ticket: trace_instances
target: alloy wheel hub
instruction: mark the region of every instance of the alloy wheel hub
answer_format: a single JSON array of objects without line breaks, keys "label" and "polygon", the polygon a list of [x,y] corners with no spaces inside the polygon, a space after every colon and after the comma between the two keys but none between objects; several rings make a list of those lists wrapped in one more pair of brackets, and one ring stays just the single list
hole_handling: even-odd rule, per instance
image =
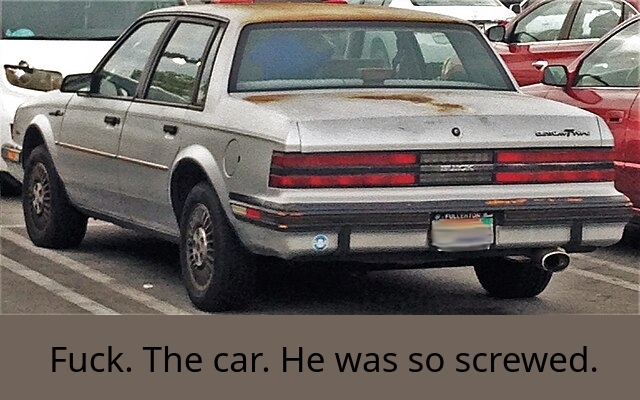
[{"label": "alloy wheel hub", "polygon": [[194,241],[193,250],[193,257],[195,266],[200,268],[203,264],[207,253],[208,248],[207,239],[207,235],[205,229],[199,226],[193,233],[193,243]]},{"label": "alloy wheel hub", "polygon": [[32,193],[33,197],[32,201],[32,205],[37,215],[42,214],[44,206],[44,200],[45,196],[43,183],[37,181],[33,186]]}]

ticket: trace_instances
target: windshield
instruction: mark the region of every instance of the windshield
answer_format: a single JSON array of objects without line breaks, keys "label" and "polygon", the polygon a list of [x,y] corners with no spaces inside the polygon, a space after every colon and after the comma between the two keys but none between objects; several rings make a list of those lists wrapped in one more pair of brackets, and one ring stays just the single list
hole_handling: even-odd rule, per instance
[{"label": "windshield", "polygon": [[414,5],[419,6],[500,6],[502,5],[499,0],[411,0]]},{"label": "windshield", "polygon": [[264,24],[251,25],[243,30],[236,53],[230,81],[230,91],[255,91],[362,87],[371,88],[405,87],[420,88],[469,88],[499,90],[513,90],[513,86],[504,69],[491,49],[475,28],[464,25],[425,23],[410,25],[403,23],[359,22]]},{"label": "windshield", "polygon": [[159,8],[176,5],[181,2],[175,0],[166,0],[162,1],[150,0],[36,0],[0,0],[0,38],[4,39],[97,40],[114,40],[137,18],[148,11]]}]

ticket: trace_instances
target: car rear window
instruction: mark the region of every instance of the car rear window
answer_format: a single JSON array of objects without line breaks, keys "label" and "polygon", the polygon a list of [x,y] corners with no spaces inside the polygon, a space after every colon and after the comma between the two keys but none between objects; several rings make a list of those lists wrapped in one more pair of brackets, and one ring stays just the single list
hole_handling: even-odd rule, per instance
[{"label": "car rear window", "polygon": [[499,90],[515,90],[502,65],[481,34],[472,26],[437,23],[422,23],[409,25],[405,23],[357,22],[305,23],[280,24],[272,23],[248,25],[242,32],[234,60],[229,87],[230,92],[307,89],[372,87],[453,88]]}]

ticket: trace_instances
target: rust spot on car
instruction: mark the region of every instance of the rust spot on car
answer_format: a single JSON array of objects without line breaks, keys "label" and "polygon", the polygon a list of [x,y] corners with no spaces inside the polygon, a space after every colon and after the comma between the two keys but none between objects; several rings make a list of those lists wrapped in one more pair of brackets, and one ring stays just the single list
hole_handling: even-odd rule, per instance
[{"label": "rust spot on car", "polygon": [[457,111],[464,110],[464,106],[457,104],[446,103],[440,102],[431,97],[413,94],[390,94],[388,95],[357,95],[347,97],[353,99],[384,100],[390,100],[405,101],[420,104],[428,104],[437,107],[438,111],[443,112]]},{"label": "rust spot on car", "polygon": [[418,13],[408,10],[397,9],[375,6],[360,6],[356,8],[348,7],[341,7],[340,5],[311,3],[307,4],[294,4],[287,1],[277,3],[263,4],[223,4],[221,10],[241,13],[238,17],[246,23],[289,21],[366,21],[392,21],[449,23],[466,24],[452,18],[437,14],[424,12]]},{"label": "rust spot on car", "polygon": [[527,203],[528,199],[493,199],[491,200],[487,200],[485,203],[490,206],[495,206],[514,205],[521,205]]},{"label": "rust spot on car", "polygon": [[244,100],[255,103],[269,103],[282,101],[287,99],[293,97],[293,95],[284,94],[272,95],[254,95],[245,97]]},{"label": "rust spot on car", "polygon": [[585,200],[582,198],[567,198],[566,201],[572,203],[581,203]]}]

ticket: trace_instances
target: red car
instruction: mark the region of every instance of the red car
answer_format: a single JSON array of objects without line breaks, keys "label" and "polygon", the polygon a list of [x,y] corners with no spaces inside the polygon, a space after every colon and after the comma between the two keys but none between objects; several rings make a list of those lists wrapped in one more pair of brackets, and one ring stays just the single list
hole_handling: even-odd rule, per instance
[{"label": "red car", "polygon": [[634,204],[634,224],[640,227],[640,15],[619,26],[568,66],[558,65],[549,66],[544,69],[543,83],[521,88],[525,93],[558,101],[579,107],[597,114],[604,119],[613,133],[615,141],[616,188],[629,197]]},{"label": "red car", "polygon": [[487,36],[494,42],[494,47],[504,60],[517,81],[522,86],[539,83],[542,77],[541,69],[548,64],[559,64],[568,65],[587,49],[618,24],[638,14],[640,9],[640,0],[540,0],[528,7],[513,20],[503,27],[494,27],[487,30]]}]

